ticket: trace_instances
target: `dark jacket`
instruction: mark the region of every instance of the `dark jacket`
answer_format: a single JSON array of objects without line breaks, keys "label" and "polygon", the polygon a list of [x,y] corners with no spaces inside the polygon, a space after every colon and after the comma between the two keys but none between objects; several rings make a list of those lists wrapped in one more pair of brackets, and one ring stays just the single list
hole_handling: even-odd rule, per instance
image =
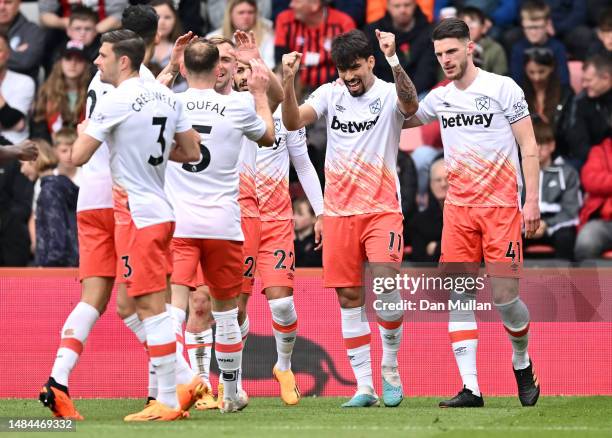
[{"label": "dark jacket", "polygon": [[605,139],[612,136],[612,89],[605,94],[595,99],[589,98],[584,91],[576,97],[571,109],[568,122],[570,128],[567,134],[567,139],[569,146],[569,157],[577,160],[581,162],[585,161],[592,146],[600,143]]},{"label": "dark jacket", "polygon": [[587,17],[587,0],[546,0],[546,3],[550,6],[552,22],[556,33],[562,35],[572,30],[580,25],[585,25]]},{"label": "dark jacket", "polygon": [[46,267],[63,267],[78,266],[78,249],[76,215],[76,206],[78,194],[78,187],[65,175],[53,176],[41,177],[41,189],[36,208],[36,244],[35,265]]},{"label": "dark jacket", "polygon": [[[524,37],[513,46],[511,54],[510,68],[511,76],[517,84],[523,83],[524,77],[524,54],[525,50],[536,46],[532,44]],[[546,47],[552,50],[555,59],[557,63],[557,72],[558,72],[561,84],[568,85],[570,82],[566,48],[560,41],[554,38],[549,38],[547,42],[541,46],[536,47]]]},{"label": "dark jacket", "polygon": [[[45,47],[45,31],[35,24],[29,21],[19,12],[8,31],[8,38],[10,45],[10,56],[8,62],[8,69],[31,76],[36,81],[38,77],[38,70],[42,63]],[[27,44],[25,50],[16,51],[19,47]]]},{"label": "dark jacket", "polygon": [[431,39],[432,28],[422,11],[417,5],[414,14],[414,27],[408,32],[399,32],[393,26],[391,17],[388,13],[381,19],[366,26],[364,30],[374,48],[375,63],[374,72],[377,77],[388,82],[394,82],[392,71],[383,53],[379,48],[379,44],[375,34],[375,29],[396,34],[396,52],[402,66],[412,80],[418,93],[431,89],[436,82],[437,76],[438,63],[435,57],[433,46]]},{"label": "dark jacket", "polygon": [[[433,195],[430,189],[428,195],[428,204],[425,210],[415,213],[412,218],[407,224],[408,231],[412,248],[412,253],[411,257],[412,261],[417,262],[431,263],[439,260],[441,249],[441,239],[443,224],[443,209]],[[428,244],[433,241],[437,242],[436,250],[433,255],[428,255],[426,249]]]},{"label": "dark jacket", "polygon": [[296,239],[294,240],[295,252],[295,265],[298,267],[322,267],[322,251],[315,251],[315,236],[313,232],[302,240]]},{"label": "dark jacket", "polygon": [[548,167],[541,169],[540,174],[540,205],[541,217],[547,225],[547,232],[549,236],[564,227],[573,227],[578,225],[578,216],[582,201],[581,199],[579,175],[574,168],[563,162],[563,158],[559,157]]}]

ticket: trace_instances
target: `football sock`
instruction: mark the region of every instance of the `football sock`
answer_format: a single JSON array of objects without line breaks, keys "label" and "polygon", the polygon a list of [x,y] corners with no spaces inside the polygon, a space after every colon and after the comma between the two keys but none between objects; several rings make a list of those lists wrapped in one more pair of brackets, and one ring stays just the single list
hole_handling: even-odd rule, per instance
[{"label": "football sock", "polygon": [[158,385],[158,389],[157,400],[162,403],[176,410],[179,406],[176,391],[176,337],[171,316],[166,312],[144,319],[143,322],[145,329],[148,348],[150,359],[157,375]]},{"label": "football sock", "polygon": [[191,332],[185,332],[185,340],[191,366],[192,370],[199,375],[210,388],[210,366],[212,354],[213,336],[213,329],[208,329],[204,331],[195,333]]},{"label": "football sock", "polygon": [[158,385],[157,380],[157,376],[155,372],[155,368],[151,362],[146,341],[146,334],[143,322],[139,319],[138,315],[135,313],[123,319],[124,325],[134,333],[138,340],[143,346],[148,356],[148,397],[153,398],[157,398]]},{"label": "football sock", "polygon": [[522,300],[518,296],[513,300],[504,304],[497,304],[496,306],[501,316],[505,328],[511,341],[513,350],[512,362],[515,370],[525,369],[529,366],[530,360],[527,350],[528,349],[529,327],[530,317],[528,309]]},{"label": "football sock", "polygon": [[385,367],[398,367],[397,355],[401,344],[403,324],[403,310],[386,310],[389,308],[397,308],[400,306],[388,306],[389,303],[397,304],[401,303],[401,296],[398,290],[391,292],[378,295],[377,298],[383,305],[378,307],[384,309],[376,311],[378,321],[379,331],[382,342],[382,348],[383,352],[381,365]]},{"label": "football sock", "polygon": [[[476,359],[477,355],[478,333],[474,311],[458,309],[449,311],[449,324],[448,328],[453,351],[456,361],[464,386],[472,391],[474,395],[479,396],[481,395],[478,384]],[[451,300],[460,300],[463,304],[475,299],[474,295],[452,293]]]},{"label": "football sock", "polygon": [[242,342],[240,333],[240,329],[237,318],[238,307],[228,311],[220,312],[213,311],[212,313],[216,323],[215,344],[215,352],[219,369],[221,374],[220,379],[224,385],[224,399],[237,399],[237,382],[242,354]]},{"label": "football sock", "polygon": [[293,296],[281,298],[267,301],[271,310],[273,331],[275,337],[277,350],[277,359],[276,368],[280,371],[288,371],[291,367],[291,358],[296,339],[297,331],[297,316],[294,305]]},{"label": "football sock", "polygon": [[177,384],[189,384],[196,374],[190,367],[185,358],[183,352],[183,345],[184,341],[183,334],[183,326],[186,316],[186,312],[178,307],[170,306],[174,330],[177,342],[176,354],[177,358],[176,366],[177,366],[176,372]]},{"label": "football sock", "polygon": [[[240,326],[240,330],[243,346],[243,353],[245,348],[246,340],[247,340],[250,326],[250,323],[248,315],[247,316],[246,314],[245,319],[241,325]],[[242,389],[242,358],[241,356],[241,361],[237,384],[238,388],[238,389]]]},{"label": "football sock", "polygon": [[355,308],[341,308],[342,333],[348,357],[356,379],[358,388],[363,387],[374,388],[372,376],[370,349],[371,333],[369,324],[366,318],[364,306]]}]

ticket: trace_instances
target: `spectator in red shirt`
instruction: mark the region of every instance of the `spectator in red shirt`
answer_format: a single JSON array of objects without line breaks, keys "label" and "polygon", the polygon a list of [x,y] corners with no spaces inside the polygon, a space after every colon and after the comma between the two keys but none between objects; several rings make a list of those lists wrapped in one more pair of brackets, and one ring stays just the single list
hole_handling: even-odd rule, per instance
[{"label": "spectator in red shirt", "polygon": [[275,60],[277,64],[281,63],[282,55],[294,51],[302,53],[303,57],[302,63],[304,67],[301,71],[300,79],[306,87],[312,89],[337,78],[337,72],[330,55],[332,39],[336,36],[356,28],[352,18],[346,14],[326,5],[327,0],[291,0],[290,9],[284,11],[279,14],[276,21],[275,54]]}]

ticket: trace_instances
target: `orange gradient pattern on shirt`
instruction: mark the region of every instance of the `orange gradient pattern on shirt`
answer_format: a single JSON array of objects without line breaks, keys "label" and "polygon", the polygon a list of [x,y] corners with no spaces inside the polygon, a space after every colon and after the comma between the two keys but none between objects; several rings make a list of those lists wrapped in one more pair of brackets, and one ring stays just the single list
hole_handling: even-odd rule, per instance
[{"label": "orange gradient pattern on shirt", "polygon": [[449,187],[446,200],[450,204],[465,206],[492,206],[517,207],[518,201],[517,170],[508,157],[497,152],[494,160],[487,160],[473,148],[467,148],[466,152],[452,154],[446,161]]},{"label": "orange gradient pattern on shirt", "polygon": [[247,171],[240,173],[239,192],[239,203],[242,217],[259,217],[259,209],[256,190],[256,183],[254,173],[253,171],[245,166],[242,167]]},{"label": "orange gradient pattern on shirt", "polygon": [[289,183],[284,172],[280,169],[269,168],[271,169],[258,169],[257,180],[257,194],[259,205],[259,210],[260,216],[262,221],[281,220],[288,220],[293,218],[293,214],[289,190]]},{"label": "orange gradient pattern on shirt", "polygon": [[383,160],[377,156],[375,163],[365,160],[358,156],[351,159],[338,155],[334,161],[326,163],[325,172],[326,182],[325,186],[324,201],[325,214],[333,216],[346,216],[382,212],[401,212],[398,198],[395,173],[386,167]]}]

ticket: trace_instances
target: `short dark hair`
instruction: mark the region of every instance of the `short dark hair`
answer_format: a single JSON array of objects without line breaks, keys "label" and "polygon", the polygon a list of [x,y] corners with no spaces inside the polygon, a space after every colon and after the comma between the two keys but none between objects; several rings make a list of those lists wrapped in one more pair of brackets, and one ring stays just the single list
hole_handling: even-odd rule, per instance
[{"label": "short dark hair", "polygon": [[608,32],[612,31],[612,7],[607,7],[601,14],[598,21],[598,26],[597,26],[599,30],[604,32]]},{"label": "short dark hair", "polygon": [[197,74],[204,74],[212,72],[212,71],[219,62],[219,51],[216,44],[204,38],[199,38],[188,45],[184,52],[184,61],[185,67],[190,73]]},{"label": "short dark hair", "polygon": [[98,14],[94,10],[89,7],[81,5],[76,5],[71,9],[71,14],[69,18],[69,24],[76,20],[89,21],[96,23],[100,20]]},{"label": "short dark hair", "polygon": [[476,7],[472,6],[466,6],[461,8],[457,15],[459,17],[469,17],[478,21],[482,24],[484,24],[486,20],[486,16],[482,10]]},{"label": "short dark hair", "polygon": [[470,39],[469,29],[466,23],[462,20],[458,18],[448,18],[441,21],[434,29],[432,36],[432,41],[440,40],[448,38],[452,38],[468,40]]},{"label": "short dark hair", "polygon": [[112,44],[112,49],[117,57],[127,56],[131,63],[132,71],[139,71],[141,65],[145,54],[145,44],[143,39],[133,31],[124,29],[105,32],[101,38],[101,43],[107,43]]},{"label": "short dark hair", "polygon": [[550,6],[543,0],[526,0],[521,4],[520,11],[520,17],[521,21],[524,19],[535,20],[546,19],[546,20],[550,18]]},{"label": "short dark hair", "polygon": [[537,144],[541,144],[553,142],[555,141],[555,136],[552,127],[548,124],[540,120],[533,120],[533,126],[535,138]]},{"label": "short dark hair", "polygon": [[152,6],[139,4],[134,6],[129,6],[123,11],[122,18],[122,26],[123,28],[134,32],[144,40],[146,47],[152,44],[156,36],[158,28],[158,21],[159,17]]},{"label": "short dark hair", "polygon": [[590,65],[596,70],[598,74],[605,74],[612,75],[612,56],[608,53],[598,53],[591,56],[586,59],[583,65],[583,70],[586,70]]},{"label": "short dark hair", "polygon": [[356,60],[362,58],[367,59],[374,54],[372,46],[365,33],[357,29],[338,35],[332,40],[331,49],[331,56],[334,63],[339,70],[347,70],[354,64]]}]

